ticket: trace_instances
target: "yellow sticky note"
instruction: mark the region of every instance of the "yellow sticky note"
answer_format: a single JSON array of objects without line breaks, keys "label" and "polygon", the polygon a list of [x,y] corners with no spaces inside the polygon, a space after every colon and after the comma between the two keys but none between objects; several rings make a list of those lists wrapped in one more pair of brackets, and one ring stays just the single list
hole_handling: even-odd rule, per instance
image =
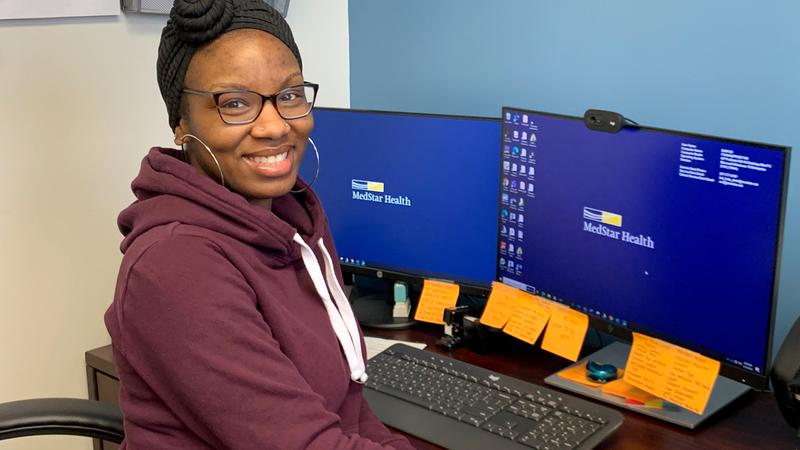
[{"label": "yellow sticky note", "polygon": [[550,310],[544,302],[540,298],[522,291],[517,290],[515,301],[516,307],[512,316],[502,331],[508,334],[532,345],[536,342],[544,329],[550,317]]},{"label": "yellow sticky note", "polygon": [[485,325],[496,328],[503,328],[514,313],[517,304],[516,300],[519,290],[499,282],[493,282],[491,292],[479,322]]},{"label": "yellow sticky note", "polygon": [[418,302],[414,318],[415,320],[439,324],[444,324],[443,317],[445,308],[455,306],[458,299],[459,291],[459,285],[445,282],[429,280],[424,280],[423,289]]},{"label": "yellow sticky note", "polygon": [[555,303],[549,301],[551,314],[548,325],[543,338],[542,345],[542,349],[558,355],[573,361],[577,361],[588,327],[588,316],[585,314]]},{"label": "yellow sticky note", "polygon": [[625,380],[635,386],[698,414],[703,414],[719,371],[720,363],[697,353],[639,333],[633,333],[633,343],[628,360]]}]

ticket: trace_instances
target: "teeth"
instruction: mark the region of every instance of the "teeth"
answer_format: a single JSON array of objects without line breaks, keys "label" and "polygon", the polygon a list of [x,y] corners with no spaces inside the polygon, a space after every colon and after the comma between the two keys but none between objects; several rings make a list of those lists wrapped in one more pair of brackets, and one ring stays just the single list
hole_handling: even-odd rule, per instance
[{"label": "teeth", "polygon": [[265,164],[272,165],[277,164],[283,161],[287,158],[288,152],[285,152],[280,154],[266,157],[264,156],[247,156],[247,158],[253,161],[258,164]]}]

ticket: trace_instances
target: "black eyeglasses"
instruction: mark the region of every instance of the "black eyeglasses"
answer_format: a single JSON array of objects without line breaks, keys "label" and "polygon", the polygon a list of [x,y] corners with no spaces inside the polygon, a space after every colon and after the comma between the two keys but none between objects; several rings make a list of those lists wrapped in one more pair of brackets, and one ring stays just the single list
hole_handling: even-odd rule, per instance
[{"label": "black eyeglasses", "polygon": [[270,101],[280,116],[286,120],[301,118],[307,116],[313,108],[319,86],[318,84],[305,82],[299,85],[289,87],[267,96],[250,90],[229,90],[217,92],[210,92],[186,88],[181,91],[190,94],[212,97],[222,120],[228,124],[237,125],[253,123],[260,114],[266,101]]}]

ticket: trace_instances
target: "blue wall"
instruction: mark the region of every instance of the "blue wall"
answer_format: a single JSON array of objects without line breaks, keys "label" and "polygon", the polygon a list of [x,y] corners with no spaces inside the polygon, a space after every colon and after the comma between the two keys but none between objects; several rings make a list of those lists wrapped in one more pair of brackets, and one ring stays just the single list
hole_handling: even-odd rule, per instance
[{"label": "blue wall", "polygon": [[[565,2],[537,0],[408,0],[403,2],[374,0],[349,0],[351,84],[351,107],[357,108],[493,116],[499,116],[500,107],[506,105],[579,116],[588,107],[615,110],[645,125],[793,146],[800,153],[800,4],[797,0],[700,2],[695,0],[648,2],[629,0],[576,0]],[[800,312],[800,227],[797,219],[800,205],[800,162],[796,154],[790,178],[774,351]]]}]

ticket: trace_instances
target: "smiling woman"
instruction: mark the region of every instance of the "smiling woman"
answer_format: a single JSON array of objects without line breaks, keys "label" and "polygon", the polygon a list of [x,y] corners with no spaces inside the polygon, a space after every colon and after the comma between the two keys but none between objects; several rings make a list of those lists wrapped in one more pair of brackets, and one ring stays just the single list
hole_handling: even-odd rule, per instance
[{"label": "smiling woman", "polygon": [[[156,73],[179,149],[152,148],[132,185],[137,200],[119,215],[123,255],[114,302],[105,315],[122,387],[120,401],[125,420],[125,448],[412,448],[404,438],[391,434],[374,416],[362,396],[362,384],[366,381],[363,339],[343,291],[338,261],[322,207],[315,193],[297,175],[314,124],[312,112],[319,86],[304,80],[299,50],[284,19],[260,0],[178,0],[161,37]],[[180,374],[191,373],[191,383],[175,383]]]}]

